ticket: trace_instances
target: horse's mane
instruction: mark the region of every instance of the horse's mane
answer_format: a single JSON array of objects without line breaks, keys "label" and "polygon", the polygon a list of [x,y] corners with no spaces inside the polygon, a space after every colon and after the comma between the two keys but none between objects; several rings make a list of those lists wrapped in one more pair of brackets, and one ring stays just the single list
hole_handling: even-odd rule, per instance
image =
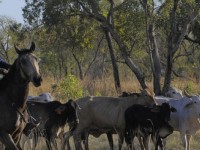
[{"label": "horse's mane", "polygon": [[3,91],[5,88],[6,90],[6,88],[8,84],[12,79],[13,75],[16,70],[16,59],[14,63],[13,64],[12,66],[11,64],[11,67],[8,72],[0,81],[0,91]]}]

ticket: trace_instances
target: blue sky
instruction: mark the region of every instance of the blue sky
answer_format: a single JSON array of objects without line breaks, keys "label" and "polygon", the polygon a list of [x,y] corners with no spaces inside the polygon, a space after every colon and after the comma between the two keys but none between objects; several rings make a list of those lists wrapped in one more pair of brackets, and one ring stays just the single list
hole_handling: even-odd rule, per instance
[{"label": "blue sky", "polygon": [[7,16],[15,20],[19,23],[24,23],[22,13],[22,9],[25,5],[25,0],[0,0],[1,1],[0,4],[0,16]]}]

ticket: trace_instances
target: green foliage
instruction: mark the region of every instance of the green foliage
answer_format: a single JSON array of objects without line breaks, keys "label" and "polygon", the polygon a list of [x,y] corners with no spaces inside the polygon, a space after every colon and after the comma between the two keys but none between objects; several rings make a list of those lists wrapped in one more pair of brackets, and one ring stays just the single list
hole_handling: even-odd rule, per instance
[{"label": "green foliage", "polygon": [[72,75],[68,75],[62,79],[60,83],[56,86],[55,85],[52,87],[54,91],[59,98],[63,100],[70,99],[76,99],[82,97],[83,97],[83,89],[79,80],[76,76]]},{"label": "green foliage", "polygon": [[[22,41],[30,36],[36,43],[39,51],[35,52],[42,58],[42,72],[48,75],[52,74],[56,79],[60,79],[67,74],[71,73],[75,75],[74,77],[79,75],[80,69],[82,69],[82,74],[86,74],[92,77],[103,77],[103,75],[111,75],[112,66],[110,60],[107,43],[104,38],[101,43],[99,41],[104,33],[102,30],[100,21],[96,20],[92,17],[92,13],[96,10],[100,14],[106,18],[110,9],[109,1],[105,0],[80,0],[78,4],[78,0],[64,0],[60,1],[56,0],[46,0],[42,1],[38,0],[26,0],[26,5],[23,10],[25,18],[33,30],[30,33],[24,34],[25,32],[20,26],[16,25],[11,26],[15,34],[10,38],[14,41]],[[146,36],[146,30],[145,13],[140,0],[128,0],[124,1],[118,0],[114,0],[115,6],[113,11],[114,25],[114,31],[118,34],[120,38],[128,48],[127,51],[130,57],[142,72],[145,72],[145,76],[151,77],[152,73],[151,69],[149,56],[146,50],[149,47]],[[169,0],[155,17],[155,33],[161,59],[162,63],[162,70],[165,70],[169,40],[167,37],[172,33],[171,28],[171,11],[173,8],[174,0]],[[174,71],[178,73],[193,72],[198,72],[200,62],[199,60],[200,52],[184,57],[180,57],[175,60]],[[175,15],[176,21],[173,23],[177,26],[176,31],[179,36],[184,23],[189,15],[196,6],[195,1],[198,2],[197,0],[184,0],[178,4],[178,8]],[[57,85],[61,98],[70,98],[79,97],[79,92],[74,94],[67,90],[68,86],[73,89],[76,85],[67,85],[74,81],[67,76],[62,80],[62,84]],[[199,40],[200,32],[199,17],[196,17],[196,22],[192,22],[191,26],[190,35],[192,32],[194,40]],[[185,46],[180,45],[179,49],[176,54],[181,56],[191,51],[191,43],[187,43]],[[119,51],[119,48],[113,39],[112,42],[118,62],[124,62]],[[156,12],[157,9],[152,8],[152,17]],[[123,70],[125,64],[121,64],[119,69]],[[148,4],[151,8],[152,1],[148,0]],[[162,4],[166,0],[157,0]],[[37,25],[43,25],[38,28],[33,28]],[[6,38],[8,36],[1,34]],[[126,74],[122,70],[122,74]],[[198,68],[195,70],[192,68]],[[91,9],[95,7],[96,9]]]}]

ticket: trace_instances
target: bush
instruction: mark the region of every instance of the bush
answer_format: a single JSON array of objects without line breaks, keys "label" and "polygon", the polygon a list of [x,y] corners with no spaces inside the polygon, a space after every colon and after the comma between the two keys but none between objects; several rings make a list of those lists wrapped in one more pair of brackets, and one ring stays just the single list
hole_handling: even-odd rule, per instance
[{"label": "bush", "polygon": [[57,97],[62,100],[71,99],[76,99],[82,97],[83,97],[83,89],[81,84],[79,80],[76,76],[72,75],[67,75],[67,76],[63,78],[63,79],[58,85],[54,85],[52,88],[55,93],[56,97]]}]

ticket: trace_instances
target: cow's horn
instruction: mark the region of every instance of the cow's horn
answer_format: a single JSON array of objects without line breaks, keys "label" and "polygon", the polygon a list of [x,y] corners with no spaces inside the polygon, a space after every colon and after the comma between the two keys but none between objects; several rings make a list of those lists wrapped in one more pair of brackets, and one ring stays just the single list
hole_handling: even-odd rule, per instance
[{"label": "cow's horn", "polygon": [[185,95],[190,98],[192,97],[185,89],[184,91],[184,95]]}]

